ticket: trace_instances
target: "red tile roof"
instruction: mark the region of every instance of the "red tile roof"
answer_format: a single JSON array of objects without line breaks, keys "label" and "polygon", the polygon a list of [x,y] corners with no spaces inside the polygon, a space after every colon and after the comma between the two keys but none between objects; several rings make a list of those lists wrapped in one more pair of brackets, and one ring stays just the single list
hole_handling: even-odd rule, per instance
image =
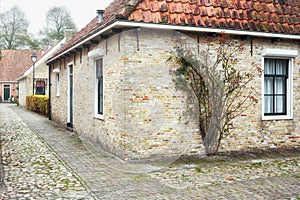
[{"label": "red tile roof", "polygon": [[123,11],[127,4],[129,0],[114,0],[106,9],[103,15],[103,21],[100,23],[98,23],[98,17],[96,17],[88,24],[82,29],[72,38],[65,44],[64,44],[63,48],[59,51],[56,53],[58,54],[73,46],[73,45],[82,41],[86,38],[90,36],[98,30],[100,30],[111,23],[115,21],[117,17],[121,13],[123,13]]},{"label": "red tile roof", "polygon": [[167,24],[225,29],[271,33],[275,33],[295,35],[300,35],[300,0],[114,0],[106,9],[103,16],[103,21],[99,24],[96,17],[80,31],[69,41],[65,45],[56,55],[60,54],[103,28],[117,20],[125,20],[149,23]]},{"label": "red tile roof", "polygon": [[138,3],[135,9],[128,18],[129,20],[153,23],[161,23],[183,25],[206,27],[215,28],[265,32],[291,34],[300,35],[300,0],[216,0],[144,0],[140,3]]},{"label": "red tile roof", "polygon": [[24,73],[24,72],[32,66],[31,56],[33,52],[34,52],[38,54],[38,58],[40,57],[42,52],[41,51],[31,50],[1,50],[2,54],[2,58],[0,62],[0,81],[16,81],[17,77]]}]

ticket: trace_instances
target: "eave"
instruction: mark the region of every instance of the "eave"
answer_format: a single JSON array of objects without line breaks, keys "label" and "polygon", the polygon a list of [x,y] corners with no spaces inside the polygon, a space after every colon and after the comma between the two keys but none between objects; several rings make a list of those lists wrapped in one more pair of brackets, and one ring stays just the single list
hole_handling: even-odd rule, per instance
[{"label": "eave", "polygon": [[300,40],[300,35],[294,35],[275,33],[259,32],[251,31],[247,31],[228,29],[207,28],[203,27],[189,26],[176,25],[164,24],[148,23],[132,21],[114,21],[114,22],[100,30],[97,31],[68,49],[53,57],[45,63],[49,64],[64,55],[74,51],[82,45],[84,45],[89,42],[95,38],[108,32],[113,29],[128,28],[144,28],[157,29],[166,30],[181,31],[185,31],[201,33],[215,33],[241,36],[246,35],[253,37],[274,38],[278,38],[296,40]]}]

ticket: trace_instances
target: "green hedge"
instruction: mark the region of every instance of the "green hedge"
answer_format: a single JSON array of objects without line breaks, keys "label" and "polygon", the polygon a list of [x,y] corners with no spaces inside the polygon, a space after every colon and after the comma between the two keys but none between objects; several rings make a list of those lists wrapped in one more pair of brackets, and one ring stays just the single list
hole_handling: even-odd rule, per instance
[{"label": "green hedge", "polygon": [[49,100],[48,96],[44,95],[30,95],[26,97],[26,106],[27,110],[29,110],[43,114],[47,115],[49,111],[48,104],[48,100]]}]

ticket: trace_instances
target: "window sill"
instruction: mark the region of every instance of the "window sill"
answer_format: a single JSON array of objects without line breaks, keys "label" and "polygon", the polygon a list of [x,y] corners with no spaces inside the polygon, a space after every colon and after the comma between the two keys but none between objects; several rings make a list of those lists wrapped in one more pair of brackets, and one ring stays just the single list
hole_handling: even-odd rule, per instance
[{"label": "window sill", "polygon": [[96,115],[92,118],[99,120],[104,121],[104,115]]},{"label": "window sill", "polygon": [[286,116],[263,116],[262,119],[264,121],[271,120],[269,121],[274,120],[291,120],[294,118],[292,116],[288,116],[284,115]]}]

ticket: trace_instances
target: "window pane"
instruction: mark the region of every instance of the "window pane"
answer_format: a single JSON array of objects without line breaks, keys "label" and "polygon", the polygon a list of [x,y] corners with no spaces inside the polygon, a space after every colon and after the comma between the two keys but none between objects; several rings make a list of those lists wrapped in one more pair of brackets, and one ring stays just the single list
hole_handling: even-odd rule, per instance
[{"label": "window pane", "polygon": [[44,89],[43,87],[36,87],[36,94],[39,95],[44,95],[45,94]]},{"label": "window pane", "polygon": [[275,109],[275,113],[285,113],[285,96],[276,96],[275,99],[275,106],[276,104]]},{"label": "window pane", "polygon": [[100,60],[96,60],[96,76],[97,78],[101,77],[103,73],[103,71],[102,67],[103,69],[102,64],[102,59],[98,59]]},{"label": "window pane", "polygon": [[264,73],[267,74],[275,74],[275,60],[273,59],[265,59]]},{"label": "window pane", "polygon": [[60,89],[59,83],[60,79],[59,81],[59,74],[57,74],[56,77],[56,95],[59,96],[59,87]]},{"label": "window pane", "polygon": [[286,60],[278,60],[280,59],[276,60],[276,74],[279,75],[287,75],[287,67]]},{"label": "window pane", "polygon": [[101,77],[98,81],[98,114],[103,114],[103,80]]},{"label": "window pane", "polygon": [[97,105],[97,114],[103,114],[103,101],[104,103],[103,94],[103,60],[102,58],[95,61],[96,67],[95,65],[96,69],[95,71],[96,73],[97,86],[96,84],[97,92],[97,96],[96,98],[97,102],[96,107]]},{"label": "window pane", "polygon": [[285,78],[281,77],[276,77],[275,80],[275,93],[278,94],[285,94]]},{"label": "window pane", "polygon": [[273,113],[273,96],[265,96],[264,100],[265,104],[264,109],[264,113]]},{"label": "window pane", "polygon": [[264,94],[273,94],[273,78],[271,77],[265,77],[264,82]]}]

